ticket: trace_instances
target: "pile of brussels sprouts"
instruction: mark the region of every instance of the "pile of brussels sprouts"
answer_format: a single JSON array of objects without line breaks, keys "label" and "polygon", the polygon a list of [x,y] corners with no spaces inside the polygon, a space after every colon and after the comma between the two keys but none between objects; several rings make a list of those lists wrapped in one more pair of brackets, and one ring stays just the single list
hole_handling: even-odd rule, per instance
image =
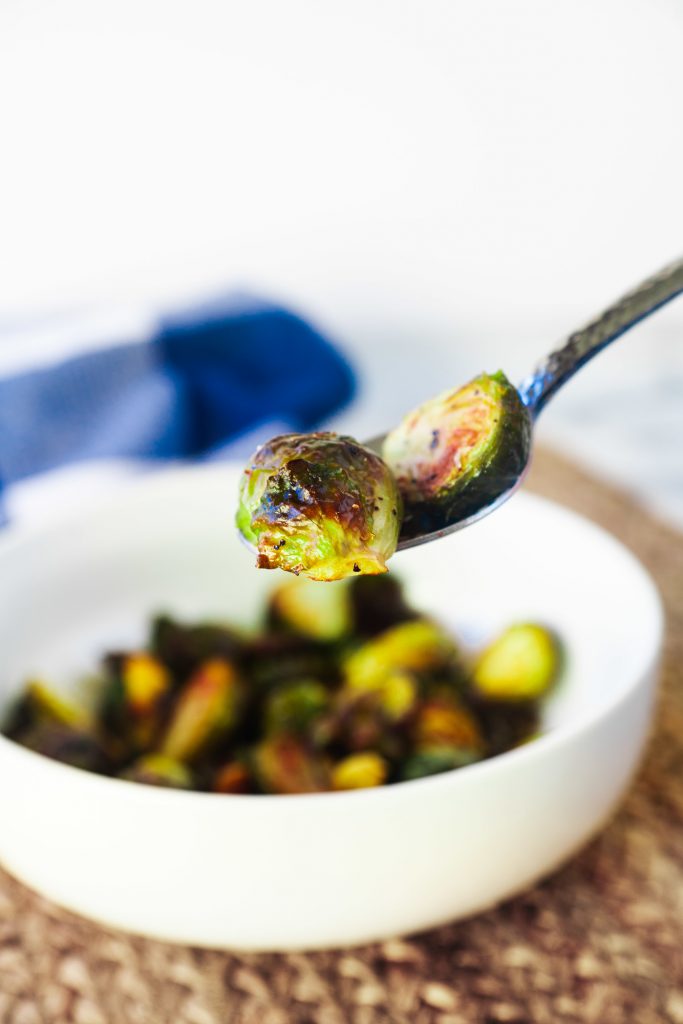
[{"label": "pile of brussels sprouts", "polygon": [[408,605],[399,582],[387,576],[361,576],[325,587],[291,578],[269,596],[263,628],[252,635],[223,624],[184,625],[164,615],[153,620],[147,649],[106,654],[97,677],[88,683],[89,703],[71,704],[37,680],[29,682],[8,716],[4,733],[34,751],[83,769],[151,785],[236,794],[292,794],[364,788],[437,774],[496,755],[532,739],[539,727],[539,703],[558,678],[562,654],[556,637],[543,626],[528,623],[511,626],[476,655],[466,655],[446,630]]}]

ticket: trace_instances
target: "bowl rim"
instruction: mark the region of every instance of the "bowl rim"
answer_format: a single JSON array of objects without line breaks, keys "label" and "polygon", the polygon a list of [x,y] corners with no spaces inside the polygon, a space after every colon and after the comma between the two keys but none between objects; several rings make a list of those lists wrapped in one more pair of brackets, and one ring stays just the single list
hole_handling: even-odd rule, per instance
[{"label": "bowl rim", "polygon": [[[650,573],[630,549],[607,530],[580,513],[555,501],[521,489],[522,500],[540,508],[544,507],[591,532],[627,563],[650,607],[652,618],[652,639],[645,657],[635,667],[628,682],[612,698],[524,744],[487,759],[430,776],[372,788],[344,791],[291,794],[229,794],[166,788],[100,774],[61,762],[29,749],[0,732],[0,749],[10,756],[25,758],[38,770],[63,772],[66,781],[89,786],[103,786],[112,793],[137,795],[136,799],[152,802],[169,803],[200,800],[219,806],[235,806],[235,801],[243,808],[312,806],[332,800],[341,809],[350,801],[396,801],[409,794],[467,783],[469,779],[503,771],[511,761],[516,764],[530,762],[574,741],[578,735],[596,728],[632,696],[633,692],[648,681],[659,665],[664,637],[665,617],[661,595]],[[180,483],[185,486],[188,475],[220,476],[242,466],[236,460],[224,460],[218,463],[165,467],[127,482],[123,492],[102,502],[108,513],[155,490],[159,485]],[[68,515],[49,525],[11,528],[0,539],[0,565],[4,556],[31,544],[78,529],[79,524],[90,524],[98,509],[97,505],[86,511]]]}]

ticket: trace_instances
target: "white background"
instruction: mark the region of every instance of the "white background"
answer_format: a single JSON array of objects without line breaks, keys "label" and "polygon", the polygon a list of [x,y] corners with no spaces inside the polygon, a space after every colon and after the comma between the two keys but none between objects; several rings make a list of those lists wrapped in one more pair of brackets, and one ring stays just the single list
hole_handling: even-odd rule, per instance
[{"label": "white background", "polygon": [[[5,0],[0,9],[0,330],[0,359],[21,360],[27,338],[15,325],[55,312],[114,303],[166,302],[235,284],[283,299],[315,320],[350,352],[365,371],[365,394],[343,423],[363,435],[388,424],[412,403],[479,370],[503,367],[516,380],[561,337],[642,277],[683,252],[683,6],[676,0],[451,0],[212,2],[62,0],[58,3]],[[545,413],[539,431],[621,480],[683,523],[683,299],[601,356]]]}]

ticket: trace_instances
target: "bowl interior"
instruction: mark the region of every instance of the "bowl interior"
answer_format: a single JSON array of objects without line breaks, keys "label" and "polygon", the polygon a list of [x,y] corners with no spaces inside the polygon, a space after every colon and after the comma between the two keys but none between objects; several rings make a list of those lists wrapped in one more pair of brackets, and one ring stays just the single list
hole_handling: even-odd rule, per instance
[{"label": "bowl interior", "polygon": [[[225,464],[213,467],[165,471],[134,486],[95,515],[39,533],[0,542],[0,620],[0,697],[4,702],[30,675],[39,675],[66,689],[94,669],[103,651],[142,644],[151,613],[164,610],[189,620],[211,617],[254,627],[267,593],[283,576],[253,569],[253,557],[238,541],[232,523],[239,468]],[[469,646],[477,646],[514,621],[541,620],[557,630],[565,643],[568,657],[561,685],[545,708],[545,726],[550,730],[596,714],[623,694],[650,665],[660,632],[660,608],[654,585],[635,559],[606,533],[579,517],[544,500],[522,493],[489,518],[459,534],[398,554],[389,566],[404,582],[414,606],[438,618]]]}]

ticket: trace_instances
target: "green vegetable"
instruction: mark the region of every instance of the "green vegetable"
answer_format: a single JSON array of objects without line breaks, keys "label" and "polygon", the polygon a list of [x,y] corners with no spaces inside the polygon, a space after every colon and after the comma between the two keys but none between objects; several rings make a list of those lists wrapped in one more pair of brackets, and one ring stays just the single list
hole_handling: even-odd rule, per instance
[{"label": "green vegetable", "polygon": [[434,530],[468,513],[469,487],[476,481],[475,503],[479,505],[489,488],[492,500],[513,485],[528,461],[531,439],[530,419],[517,391],[502,372],[490,375],[484,373],[463,387],[445,392],[414,410],[386,437],[383,448],[383,457],[395,475],[406,505],[406,530],[421,529]]},{"label": "green vegetable", "polygon": [[254,772],[259,786],[266,793],[292,794],[324,791],[330,788],[329,770],[324,759],[313,751],[302,741],[285,733],[264,741],[255,748],[252,759]]},{"label": "green vegetable", "polygon": [[34,679],[27,682],[24,691],[11,709],[5,729],[7,734],[19,733],[27,729],[48,724],[60,725],[78,730],[87,730],[90,724],[91,716],[81,707],[72,703],[51,689],[42,680]]},{"label": "green vegetable", "polygon": [[559,642],[552,632],[536,623],[515,624],[499,636],[466,668],[455,639],[434,621],[421,616],[405,601],[400,584],[385,576],[355,578],[327,588],[292,579],[274,591],[260,619],[266,626],[250,635],[219,623],[180,624],[166,616],[153,619],[147,646],[139,650],[106,653],[81,702],[68,701],[38,680],[30,680],[10,710],[3,732],[29,749],[79,768],[150,785],[231,795],[313,793],[374,787],[449,771],[515,748],[539,735],[542,700],[557,676],[561,658]]},{"label": "green vegetable", "polygon": [[347,594],[352,616],[352,631],[359,638],[374,636],[393,626],[405,621],[416,618],[417,614],[406,601],[400,581],[392,574],[374,576],[356,576],[349,582]]},{"label": "green vegetable", "polygon": [[396,481],[380,457],[351,438],[328,432],[279,436],[257,449],[242,476],[236,525],[243,535],[258,551],[257,567],[279,568],[320,581],[330,581],[357,574],[378,574],[386,571],[386,561],[396,550],[401,520],[401,503]]},{"label": "green vegetable", "polygon": [[475,665],[472,682],[474,688],[483,698],[501,701],[516,701],[536,699],[546,694],[558,677],[561,663],[560,647],[557,638],[545,627],[535,624],[517,624],[508,628],[483,651]]},{"label": "green vegetable", "polygon": [[365,643],[347,658],[344,665],[344,673],[347,685],[356,689],[370,689],[395,670],[418,673],[426,673],[455,666],[457,662],[457,650],[453,641],[440,627],[426,619],[415,619],[392,627]]},{"label": "green vegetable", "polygon": [[314,681],[303,681],[288,684],[272,693],[266,700],[265,711],[266,730],[269,734],[285,732],[293,734],[305,734],[309,732],[314,721],[326,712],[330,703],[329,693],[324,686]]},{"label": "green vegetable", "polygon": [[191,762],[209,751],[229,734],[236,725],[240,700],[239,680],[232,665],[219,659],[214,659],[203,664],[190,679],[179,696],[160,751],[168,757],[178,760]]},{"label": "green vegetable", "polygon": [[72,766],[95,772],[106,773],[111,769],[111,762],[99,738],[92,733],[79,728],[74,728],[55,722],[43,722],[21,734],[20,741],[25,747],[45,756]]},{"label": "green vegetable", "polygon": [[325,588],[315,587],[310,581],[302,579],[294,579],[279,586],[272,594],[269,607],[269,620],[273,627],[283,627],[316,640],[328,641],[340,639],[351,630],[351,610],[349,599],[348,588],[345,583],[340,581]]},{"label": "green vegetable", "polygon": [[415,739],[418,749],[448,746],[477,753],[483,749],[483,743],[478,724],[470,711],[455,697],[442,693],[426,700],[420,706],[414,728]]},{"label": "green vegetable", "polygon": [[212,786],[213,791],[221,793],[243,794],[252,791],[252,781],[248,767],[243,761],[233,760],[224,765],[215,773]]},{"label": "green vegetable", "polygon": [[474,763],[482,756],[472,749],[464,749],[457,747],[443,745],[423,749],[418,751],[405,760],[401,772],[401,779],[407,781],[442,773]]},{"label": "green vegetable", "polygon": [[376,787],[382,785],[386,780],[388,773],[388,765],[385,759],[373,751],[368,751],[350,755],[335,765],[332,771],[332,787],[336,790],[351,790]]},{"label": "green vegetable", "polygon": [[174,759],[161,754],[147,754],[140,758],[120,774],[120,778],[127,780],[154,786],[183,789],[191,789],[193,785],[192,774],[185,765]]}]

